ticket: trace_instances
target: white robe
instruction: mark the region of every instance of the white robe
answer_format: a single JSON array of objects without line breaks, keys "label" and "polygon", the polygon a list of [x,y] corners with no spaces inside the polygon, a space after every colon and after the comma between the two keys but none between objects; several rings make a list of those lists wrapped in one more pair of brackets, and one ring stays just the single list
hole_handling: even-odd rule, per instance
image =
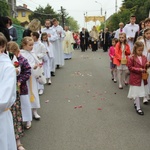
[{"label": "white robe", "polygon": [[[48,57],[46,53],[47,51],[45,46],[42,42],[41,44],[41,41],[36,41],[38,42],[34,42],[33,49],[34,50],[32,50],[37,57],[39,59],[40,63],[46,63],[48,61]],[[41,90],[39,89],[44,90],[44,85],[38,83],[38,89]],[[43,69],[44,71],[44,68],[42,65]]]},{"label": "white robe", "polygon": [[120,34],[121,32],[122,34],[123,30],[122,28],[122,32],[121,31],[120,27],[119,29],[116,30],[114,38],[120,39],[119,38],[119,32]]},{"label": "white robe", "polygon": [[51,44],[50,46],[50,50],[51,48],[53,52],[53,58],[51,54],[50,53],[51,57],[51,61],[50,59],[51,63],[50,61],[51,67],[50,65],[51,69],[51,72],[55,72],[55,58],[54,54],[55,48],[54,50],[55,46],[54,48],[54,42],[58,39],[57,34],[55,30],[55,28],[54,30],[51,26],[50,28],[46,29],[48,28],[43,28],[42,31],[42,33],[46,32],[49,36],[50,34],[50,37],[48,39]]},{"label": "white robe", "polygon": [[14,132],[14,128],[13,123],[12,114],[10,110],[6,110],[12,106],[16,99],[16,72],[9,57],[5,54],[0,54],[0,149],[3,150],[17,150],[15,137]]},{"label": "white robe", "polygon": [[52,28],[53,26],[53,30],[54,28],[57,34],[57,40],[53,42],[54,48],[55,63],[57,65],[64,66],[64,56],[62,42],[65,36],[64,30],[63,29],[60,25],[54,26],[53,24]]},{"label": "white robe", "polygon": [[64,57],[67,58],[67,55],[69,55],[74,51],[73,48],[73,43],[75,43],[73,36],[71,31],[67,30],[69,31],[65,31],[65,35],[66,35],[63,41],[63,45],[64,55],[65,53]]},{"label": "white robe", "polygon": [[[24,50],[20,50],[22,56],[26,58],[27,59],[29,64],[30,64],[31,68],[31,74],[32,82],[31,82],[30,78],[27,82],[27,84],[29,91],[29,96],[31,96],[31,91],[33,92],[34,98],[34,102],[31,102],[31,107],[34,108],[40,108],[40,101],[38,91],[38,83],[36,79],[33,74],[33,69],[35,65],[39,63],[38,60],[38,58],[36,59],[35,60],[36,56],[34,53],[35,52],[30,51],[32,52]],[[32,86],[32,88],[30,87],[30,83],[33,83],[31,84]]]},{"label": "white robe", "polygon": [[132,54],[133,48],[134,41],[131,41],[127,39],[130,37],[135,38],[135,35],[138,30],[139,32],[139,25],[137,24],[132,25],[131,23],[129,24],[128,24],[123,28],[123,32],[126,33],[127,41],[130,47],[130,50]]},{"label": "white robe", "polygon": [[[45,46],[47,50],[48,54],[48,63],[50,64],[47,65],[47,69],[44,65],[44,69],[47,73],[47,71],[51,72],[55,72],[55,62],[53,48],[53,44],[49,42],[49,46],[47,42],[42,42]],[[49,68],[48,69],[48,67],[49,67]]]}]

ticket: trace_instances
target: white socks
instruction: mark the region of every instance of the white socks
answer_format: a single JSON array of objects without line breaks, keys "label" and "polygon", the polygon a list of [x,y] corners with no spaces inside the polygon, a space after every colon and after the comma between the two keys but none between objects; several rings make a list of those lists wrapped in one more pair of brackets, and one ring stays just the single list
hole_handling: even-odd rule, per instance
[{"label": "white socks", "polygon": [[118,70],[118,77],[119,87],[122,87],[122,75],[123,71],[122,70]]},{"label": "white socks", "polygon": [[134,103],[136,106],[137,111],[138,110],[141,109],[140,106],[140,101],[139,97],[138,97],[134,99]]}]

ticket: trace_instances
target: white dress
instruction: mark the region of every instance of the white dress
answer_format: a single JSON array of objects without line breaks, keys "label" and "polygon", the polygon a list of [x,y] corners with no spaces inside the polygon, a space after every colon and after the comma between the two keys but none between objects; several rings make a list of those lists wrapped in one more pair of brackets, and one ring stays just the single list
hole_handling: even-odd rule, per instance
[{"label": "white dress", "polygon": [[[130,85],[130,86],[128,94],[128,98],[132,99],[133,98],[134,99],[138,97],[144,97],[148,95],[149,93],[148,83],[147,85],[144,85],[144,81],[142,79],[141,84],[141,86],[134,86]],[[142,62],[142,58],[140,57],[137,58],[141,61],[139,62]]]},{"label": "white dress", "polygon": [[50,62],[51,66],[50,65],[51,69],[51,72],[55,72],[55,58],[54,53],[55,49],[54,44],[55,42],[58,38],[56,30],[52,27],[48,28],[44,28],[42,29],[42,33],[46,32],[49,36],[50,35],[51,36],[47,39],[50,41],[51,45],[50,44],[50,49],[52,49],[53,53],[53,57],[51,57],[51,64]]},{"label": "white dress", "polygon": [[[46,48],[43,43],[40,42],[42,41],[36,41],[38,42],[34,42],[32,53],[33,51],[34,53],[37,57],[40,63],[43,63],[47,61],[48,59],[46,52],[47,51]],[[38,89],[40,90],[44,90],[44,85],[43,85],[39,83],[38,84]],[[44,71],[44,67],[42,65],[42,67]]]},{"label": "white dress", "polygon": [[[120,66],[117,66],[117,69],[120,70],[128,70],[128,69],[127,65],[120,64]],[[122,52],[122,58],[126,57],[124,53],[123,53],[125,46],[123,43],[121,48]]]},{"label": "white dress", "polygon": [[[48,66],[44,66],[44,72],[46,73],[55,72],[55,62],[53,49],[53,45],[50,41],[49,44],[49,46],[47,42],[42,42],[45,46],[47,50],[48,54],[48,63],[50,63],[46,65]],[[51,75],[50,76],[51,78]]]},{"label": "white dress", "polygon": [[13,123],[12,114],[8,108],[9,108],[12,106],[16,99],[16,72],[14,67],[9,57],[5,54],[0,54],[0,92],[0,149],[3,150],[17,150],[15,137],[14,132],[14,128]]},{"label": "white dress", "polygon": [[[35,101],[31,102],[31,108],[40,108],[40,101],[38,91],[38,84],[36,79],[33,74],[33,69],[35,65],[36,64],[40,63],[36,61],[39,59],[37,57],[37,60],[35,60],[36,54],[35,56],[34,52],[30,51],[32,52],[25,50],[20,50],[21,55],[27,59],[29,64],[30,64],[31,68],[31,78],[27,81],[27,85],[29,90],[29,96],[31,96],[31,92],[32,92],[34,96],[34,100]],[[32,85],[32,89],[31,87]]]}]

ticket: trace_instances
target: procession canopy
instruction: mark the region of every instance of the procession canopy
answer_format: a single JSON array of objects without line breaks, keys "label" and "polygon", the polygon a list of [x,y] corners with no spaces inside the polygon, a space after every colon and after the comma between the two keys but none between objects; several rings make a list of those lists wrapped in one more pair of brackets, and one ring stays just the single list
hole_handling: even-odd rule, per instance
[{"label": "procession canopy", "polygon": [[97,21],[104,22],[105,20],[105,16],[85,16],[85,22],[90,22],[91,21],[96,22]]}]

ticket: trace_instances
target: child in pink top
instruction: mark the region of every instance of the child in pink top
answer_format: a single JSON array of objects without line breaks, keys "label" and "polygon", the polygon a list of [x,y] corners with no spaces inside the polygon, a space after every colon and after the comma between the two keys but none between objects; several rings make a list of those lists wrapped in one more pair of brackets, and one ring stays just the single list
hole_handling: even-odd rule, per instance
[{"label": "child in pink top", "polygon": [[110,59],[111,63],[110,61],[110,67],[111,71],[112,79],[114,82],[115,84],[117,82],[116,77],[117,79],[117,71],[116,66],[113,62],[113,59],[115,55],[115,45],[117,44],[118,40],[119,39],[116,38],[112,39],[112,45],[109,50],[109,54],[108,52]]}]

